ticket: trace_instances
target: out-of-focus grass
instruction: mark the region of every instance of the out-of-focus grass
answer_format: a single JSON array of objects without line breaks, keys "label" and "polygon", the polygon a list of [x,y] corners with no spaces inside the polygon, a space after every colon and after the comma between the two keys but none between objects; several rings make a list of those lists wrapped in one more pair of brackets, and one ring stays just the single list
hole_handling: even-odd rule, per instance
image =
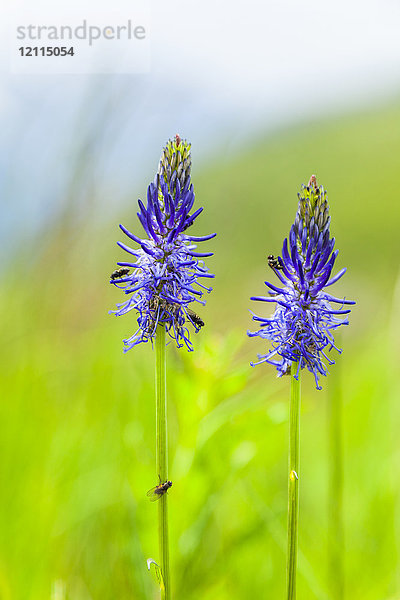
[{"label": "out-of-focus grass", "polygon": [[[399,294],[392,296],[398,269],[398,146],[400,138],[400,109],[389,109],[378,114],[355,116],[325,124],[305,126],[245,149],[242,155],[222,160],[194,178],[199,203],[207,207],[196,228],[201,233],[218,230],[218,237],[207,245],[217,253],[208,263],[218,276],[206,309],[200,311],[207,325],[195,339],[196,353],[189,354],[169,348],[170,473],[174,484],[170,494],[172,578],[175,598],[224,600],[283,596],[285,577],[286,521],[287,380],[276,380],[271,368],[248,368],[248,362],[262,346],[244,335],[250,324],[248,296],[263,292],[267,253],[277,253],[296,212],[296,189],[314,171],[330,193],[333,232],[340,250],[337,267],[348,266],[350,271],[337,287],[337,292],[358,300],[348,330],[344,332],[341,376],[344,393],[346,587],[348,599],[374,600],[399,596],[397,576],[400,526],[398,483],[399,384],[397,375]],[[57,225],[13,262],[2,283],[0,303],[2,319],[0,429],[0,599],[39,600],[50,597],[54,581],[64,581],[67,597],[75,600],[156,599],[158,588],[146,569],[146,557],[157,558],[156,505],[148,503],[144,492],[155,484],[153,357],[150,346],[122,355],[120,340],[135,328],[134,316],[115,319],[105,313],[120,297],[106,280],[120,254],[115,247],[116,223],[105,230],[71,221]],[[299,597],[311,600],[329,598],[327,567],[327,451],[326,392],[317,392],[306,374],[302,414]],[[115,217],[137,231],[135,203],[127,213]]]}]

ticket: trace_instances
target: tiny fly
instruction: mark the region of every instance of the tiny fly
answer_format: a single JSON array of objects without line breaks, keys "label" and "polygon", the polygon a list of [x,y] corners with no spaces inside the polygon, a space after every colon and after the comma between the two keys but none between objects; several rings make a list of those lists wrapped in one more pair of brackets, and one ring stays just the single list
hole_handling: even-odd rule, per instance
[{"label": "tiny fly", "polygon": [[172,485],[172,481],[167,481],[165,482],[160,484],[150,489],[146,494],[152,502],[156,501],[164,495]]},{"label": "tiny fly", "polygon": [[116,270],[111,274],[110,279],[113,280],[117,279],[129,274],[129,269],[127,268],[120,268]]},{"label": "tiny fly", "polygon": [[268,264],[270,267],[271,268],[277,270],[282,270],[283,268],[280,263],[278,258],[271,254],[272,255],[268,255]]},{"label": "tiny fly", "polygon": [[195,324],[200,328],[204,326],[205,325],[204,322],[199,315],[198,315],[192,310],[188,308],[187,309],[187,313],[191,321]]}]

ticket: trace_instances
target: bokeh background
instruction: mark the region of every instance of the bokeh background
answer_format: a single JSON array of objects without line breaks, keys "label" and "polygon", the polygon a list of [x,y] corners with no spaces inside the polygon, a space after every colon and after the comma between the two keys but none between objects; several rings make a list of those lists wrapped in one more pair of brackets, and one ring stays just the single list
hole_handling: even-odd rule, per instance
[{"label": "bokeh background", "polygon": [[[192,141],[193,179],[198,205],[206,207],[192,233],[219,233],[207,246],[216,255],[207,262],[216,276],[214,289],[201,315],[206,322],[191,354],[168,347],[170,473],[174,483],[170,496],[172,581],[174,598],[216,600],[284,597],[285,582],[288,407],[288,380],[276,378],[271,367],[250,368],[249,363],[264,346],[245,335],[251,324],[249,296],[264,293],[268,253],[278,254],[295,216],[299,186],[315,173],[329,193],[333,230],[340,251],[336,268],[349,267],[346,275],[335,287],[335,294],[358,301],[339,343],[345,350],[318,393],[309,374],[304,375],[301,426],[301,478],[298,598],[310,600],[395,600],[400,598],[400,446],[399,367],[400,83],[399,4],[393,1],[343,2],[205,2],[197,4],[152,2],[152,68],[146,75],[27,76],[10,75],[3,55],[0,91],[1,312],[0,491],[0,600],[82,600],[147,599],[159,597],[154,573],[147,573],[146,558],[157,558],[157,510],[144,495],[155,483],[155,413],[152,347],[144,346],[123,355],[121,340],[136,329],[134,315],[117,319],[107,314],[122,297],[107,281],[122,253],[117,245],[120,221],[137,234],[136,202],[154,176],[163,144],[177,132]],[[332,439],[332,423],[341,423],[340,438]]]}]

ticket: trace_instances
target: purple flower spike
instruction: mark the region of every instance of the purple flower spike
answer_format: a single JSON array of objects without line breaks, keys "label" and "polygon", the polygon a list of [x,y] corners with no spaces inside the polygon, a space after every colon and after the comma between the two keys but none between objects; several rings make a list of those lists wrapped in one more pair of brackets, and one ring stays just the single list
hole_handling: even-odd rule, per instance
[{"label": "purple flower spike", "polygon": [[132,267],[132,272],[125,268],[118,269],[111,276],[110,283],[124,291],[130,298],[117,306],[117,310],[109,312],[119,317],[135,309],[138,313],[138,330],[129,338],[124,340],[125,352],[142,342],[153,341],[158,325],[164,325],[169,336],[175,340],[178,347],[186,346],[189,351],[193,350],[189,330],[186,325],[190,324],[197,333],[204,324],[203,320],[188,306],[195,300],[204,306],[204,301],[200,300],[205,291],[211,292],[212,288],[205,287],[198,279],[205,277],[210,278],[214,277],[205,266],[203,257],[212,256],[211,252],[196,252],[196,242],[211,240],[216,234],[201,236],[192,236],[185,233],[202,211],[202,207],[191,214],[194,201],[193,187],[190,180],[191,164],[190,145],[177,135],[174,140],[169,141],[163,151],[155,181],[149,185],[147,192],[147,206],[139,199],[139,211],[137,215],[147,237],[143,239],[135,235],[120,224],[121,229],[130,239],[138,244],[139,248],[133,249],[121,242],[117,244],[128,253],[137,257],[135,263],[118,262],[119,265]]},{"label": "purple flower spike", "polygon": [[[335,240],[331,238],[329,230],[330,220],[327,195],[322,186],[318,186],[313,174],[307,187],[303,185],[295,221],[290,231],[289,239],[284,239],[282,257],[268,256],[268,263],[282,284],[279,288],[267,282],[269,298],[257,296],[251,300],[277,303],[272,317],[266,318],[253,315],[253,320],[259,323],[260,329],[254,332],[248,332],[249,337],[260,337],[271,341],[272,347],[267,354],[258,356],[258,362],[251,365],[269,363],[277,368],[278,376],[290,374],[292,362],[299,362],[299,369],[307,368],[314,375],[317,389],[321,389],[319,382],[321,375],[327,375],[326,361],[330,366],[334,361],[325,354],[333,348],[341,352],[334,344],[333,330],[342,325],[348,325],[348,318],[339,318],[351,312],[344,306],[356,304],[355,302],[334,297],[323,289],[336,282],[344,273],[344,268],[337,275],[331,276],[338,251],[333,251]],[[331,303],[336,305],[333,309]]]}]

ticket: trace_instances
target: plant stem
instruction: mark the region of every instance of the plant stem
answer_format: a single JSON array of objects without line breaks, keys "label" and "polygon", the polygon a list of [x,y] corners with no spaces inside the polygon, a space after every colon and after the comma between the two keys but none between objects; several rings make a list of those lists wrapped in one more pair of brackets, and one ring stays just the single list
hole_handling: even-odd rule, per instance
[{"label": "plant stem", "polygon": [[342,497],[343,493],[343,468],[342,445],[342,398],[340,382],[340,362],[336,367],[336,371],[331,375],[328,390],[328,425],[330,472],[328,505],[329,515],[329,574],[333,600],[343,600],[344,594],[343,531]]},{"label": "plant stem", "polygon": [[296,600],[296,594],[297,551],[298,542],[298,530],[299,494],[298,490],[299,484],[299,448],[300,426],[300,377],[301,372],[299,369],[299,380],[295,378],[299,364],[295,361],[291,366],[291,383],[290,404],[289,427],[289,471],[288,494],[288,539],[287,562],[287,600]]},{"label": "plant stem", "polygon": [[[168,458],[167,435],[167,405],[166,382],[166,368],[165,327],[162,325],[158,325],[155,344],[156,352],[156,360],[155,364],[156,376],[156,473],[158,482],[165,483],[168,479]],[[161,600],[170,600],[169,555],[167,495],[165,492],[157,503],[158,507],[159,549],[160,565],[163,581],[161,588]]]}]

